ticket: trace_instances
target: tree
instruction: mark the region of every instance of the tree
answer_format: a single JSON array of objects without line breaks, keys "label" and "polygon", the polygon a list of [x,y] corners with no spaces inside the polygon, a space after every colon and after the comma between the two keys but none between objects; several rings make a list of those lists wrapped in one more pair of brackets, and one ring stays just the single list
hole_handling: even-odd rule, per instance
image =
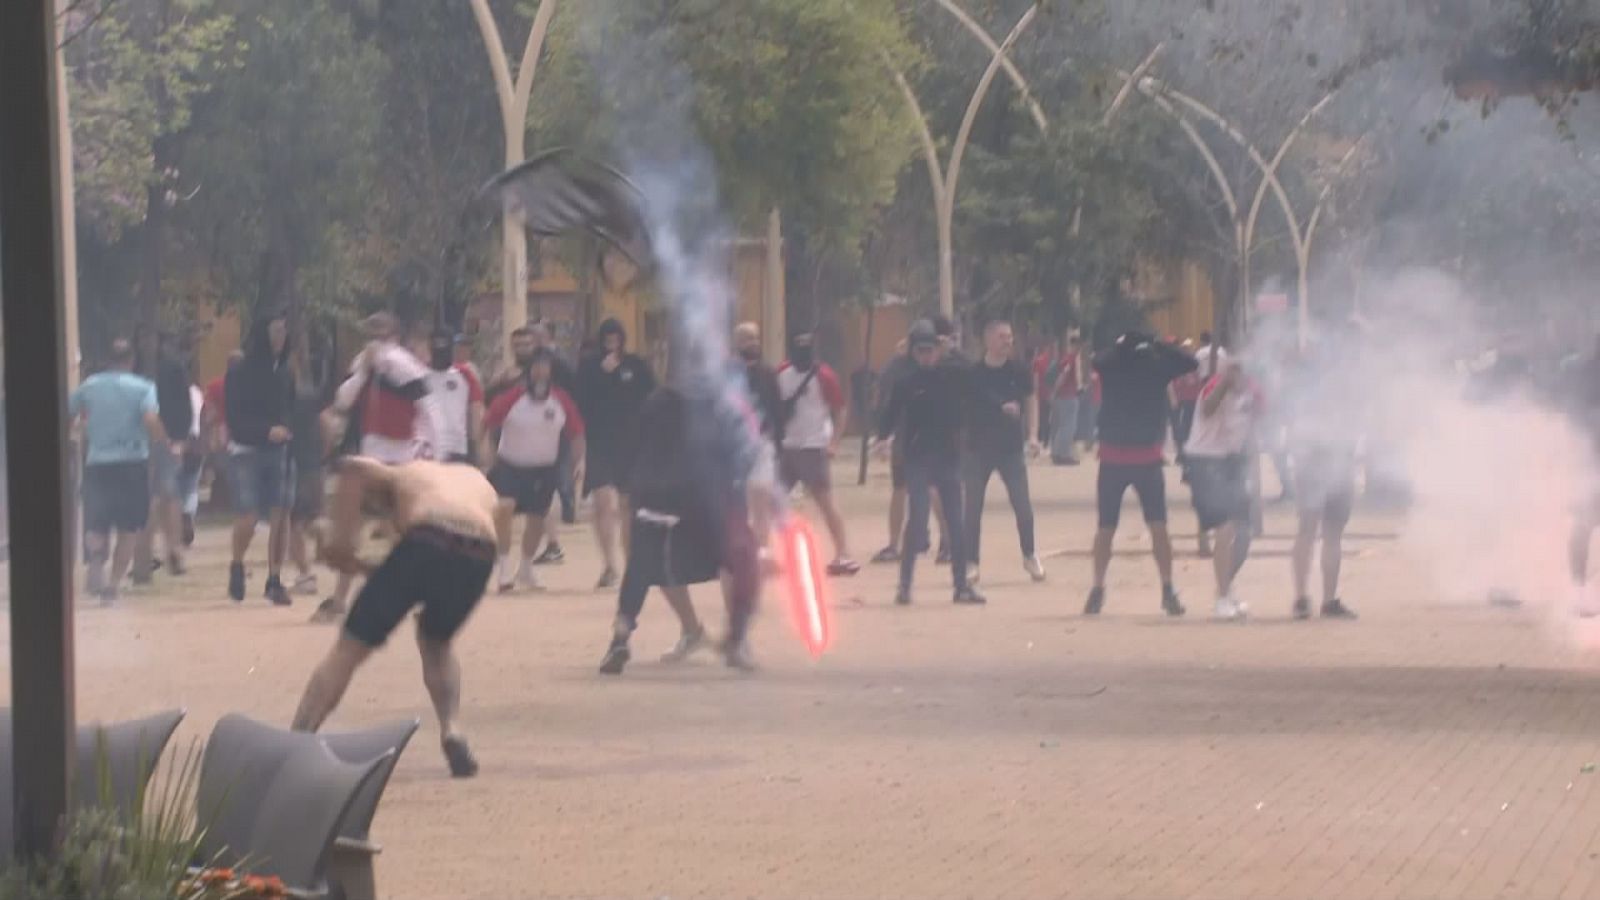
[{"label": "tree", "polygon": [[183,168],[196,198],[183,208],[188,244],[184,249],[205,259],[216,299],[286,309],[295,315],[348,303],[382,290],[369,244],[370,199],[380,109],[378,87],[387,70],[380,52],[355,40],[349,16],[328,6],[285,0],[235,0],[227,6],[236,16],[244,54],[239,66],[225,72],[194,113],[196,126],[185,146]]}]

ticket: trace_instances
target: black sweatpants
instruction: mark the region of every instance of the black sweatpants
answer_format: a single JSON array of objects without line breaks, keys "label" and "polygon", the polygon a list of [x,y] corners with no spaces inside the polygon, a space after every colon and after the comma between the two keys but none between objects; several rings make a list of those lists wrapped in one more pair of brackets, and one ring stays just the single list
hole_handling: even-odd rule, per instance
[{"label": "black sweatpants", "polygon": [[951,553],[952,574],[955,587],[961,589],[967,586],[967,553],[963,523],[962,488],[958,458],[907,458],[903,464],[908,494],[908,517],[906,521],[905,542],[901,555],[900,586],[908,589],[911,585],[917,556],[930,548],[929,519],[931,508],[931,490],[938,490],[946,519],[946,537]]},{"label": "black sweatpants", "polygon": [[1023,558],[1033,557],[1035,550],[1035,532],[1026,462],[1020,449],[1013,452],[974,450],[967,455],[964,465],[965,512],[968,558],[974,566],[979,562],[982,515],[987,487],[992,475],[998,472],[1007,492],[1015,517]]}]

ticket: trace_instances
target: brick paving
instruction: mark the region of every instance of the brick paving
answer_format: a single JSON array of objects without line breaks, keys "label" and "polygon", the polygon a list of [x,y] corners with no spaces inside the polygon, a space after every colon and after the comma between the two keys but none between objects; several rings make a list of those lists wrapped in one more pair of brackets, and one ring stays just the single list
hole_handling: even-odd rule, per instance
[{"label": "brick paving", "polygon": [[[923,564],[915,608],[892,608],[892,571],[880,566],[839,585],[836,650],[817,664],[806,659],[774,602],[755,635],[762,674],[737,678],[706,660],[674,670],[649,661],[675,637],[668,610],[653,599],[635,646],[642,660],[618,681],[596,677],[614,599],[588,590],[598,571],[586,530],[567,529],[567,565],[547,570],[548,593],[490,598],[463,636],[466,716],[485,770],[471,783],[446,778],[409,638],[400,637],[359,675],[334,726],[418,715],[426,722],[398,770],[376,824],[383,896],[421,900],[485,898],[1600,898],[1600,774],[1582,771],[1600,758],[1600,679],[1594,660],[1556,637],[1542,612],[1492,609],[1479,598],[1440,595],[1394,537],[1403,524],[1393,515],[1361,513],[1346,565],[1347,598],[1364,616],[1357,624],[1288,621],[1287,522],[1277,510],[1240,585],[1257,618],[1245,626],[1210,624],[1207,564],[1185,554],[1177,578],[1192,612],[1182,623],[1159,618],[1157,585],[1131,505],[1102,621],[1078,618],[1087,583],[1093,470],[1033,469],[1050,582],[1035,587],[1022,572],[1003,489],[992,490],[984,544],[986,609],[953,608],[944,571]],[[255,599],[242,610],[223,601],[225,534],[208,528],[189,578],[79,615],[80,715],[111,718],[181,703],[191,711],[180,740],[201,735],[227,709],[285,723],[330,630],[304,624],[309,602],[283,613]],[[866,489],[842,488],[858,556],[882,545],[887,481],[877,474]],[[1193,532],[1186,491],[1173,486],[1175,530]],[[714,591],[696,592],[702,611],[720,619]]]}]

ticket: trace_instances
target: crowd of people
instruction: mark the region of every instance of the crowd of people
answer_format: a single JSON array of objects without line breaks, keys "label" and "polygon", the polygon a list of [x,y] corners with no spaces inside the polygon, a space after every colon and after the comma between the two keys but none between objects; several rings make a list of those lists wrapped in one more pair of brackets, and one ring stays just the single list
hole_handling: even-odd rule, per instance
[{"label": "crowd of people", "polygon": [[[234,507],[227,596],[242,603],[249,593],[246,559],[261,524],[267,524],[263,597],[277,606],[319,591],[312,552],[336,571],[336,584],[313,618],[345,623],[339,640],[312,677],[295,724],[313,730],[331,712],[357,667],[418,606],[418,642],[452,772],[469,776],[477,765],[455,724],[460,674],[450,643],[486,591],[539,590],[537,568],[566,558],[550,516],[559,498],[564,522],[574,522],[580,493],[588,499],[601,565],[596,589],[618,591],[616,618],[600,669],[618,675],[633,657],[629,643],[651,587],[661,588],[682,629],[668,662],[714,645],[688,594],[689,585],[721,581],[729,624],[714,648],[731,668],[752,668],[745,637],[769,558],[764,544],[790,493],[803,487],[832,540],[830,576],[859,573],[830,477],[850,411],[838,376],[817,357],[813,334],[796,334],[776,367],[763,358],[758,327],[741,323],[732,334],[733,357],[712,376],[682,364],[662,378],[628,346],[623,326],[608,319],[573,366],[555,351],[547,328],[535,322],[510,334],[510,363],[486,380],[473,363],[470,341],[431,329],[406,330],[382,312],[363,322],[366,342],[337,385],[317,385],[283,315],[263,315],[222,377],[202,391],[190,383],[176,343],[141,348],[126,340],[112,342],[107,366],[72,394],[70,414],[82,424],[87,452],[82,482],[88,590],[110,605],[127,577],[148,579],[158,566],[183,577],[202,465],[208,461]],[[1250,479],[1268,399],[1257,376],[1204,335],[1198,348],[1131,332],[1092,356],[1073,332],[1025,364],[1008,321],[985,322],[978,357],[964,355],[955,323],[937,318],[916,322],[877,382],[870,429],[893,480],[887,544],[871,561],[899,566],[895,604],[910,605],[917,559],[932,549],[930,517],[940,522],[936,562],[950,565],[954,603],[979,606],[981,525],[988,484],[998,474],[1013,510],[1022,569],[1036,582],[1047,577],[1036,543],[1028,461],[1045,453],[1059,465],[1077,465],[1085,448],[1098,448],[1098,522],[1087,616],[1103,610],[1113,540],[1130,487],[1149,527],[1167,615],[1184,614],[1172,577],[1165,466],[1172,445],[1192,488],[1202,536],[1213,536],[1218,617],[1234,620],[1247,612],[1231,585],[1251,545]],[[1354,493],[1353,442],[1312,429],[1292,429],[1301,527],[1294,554],[1295,615],[1310,616],[1309,581],[1314,541],[1324,539],[1322,616],[1353,618],[1337,596],[1339,541]],[[375,566],[356,552],[372,519],[387,521],[391,551]],[[138,547],[162,536],[165,562],[134,565]],[[1296,389],[1301,420],[1315,422],[1315,390]],[[141,350],[158,355],[154,381],[138,374]]]}]

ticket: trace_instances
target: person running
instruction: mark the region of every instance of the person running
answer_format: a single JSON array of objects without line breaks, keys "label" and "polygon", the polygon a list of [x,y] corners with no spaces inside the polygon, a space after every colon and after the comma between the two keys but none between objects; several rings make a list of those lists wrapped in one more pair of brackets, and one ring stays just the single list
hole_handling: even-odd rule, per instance
[{"label": "person running", "polygon": [[[507,593],[519,584],[530,589],[543,588],[532,567],[545,531],[545,522],[558,486],[560,446],[563,440],[570,442],[579,461],[577,474],[582,475],[585,446],[585,422],[570,394],[553,384],[552,353],[541,349],[532,356],[523,382],[500,394],[484,418],[486,432],[484,465],[499,498],[496,512],[499,558],[499,589]],[[513,569],[510,555],[514,516],[525,517],[520,564]]]},{"label": "person running", "polygon": [[456,361],[454,351],[457,342],[450,334],[440,331],[430,339],[430,368],[425,377],[428,393],[439,406],[441,430],[436,455],[441,461],[473,463],[471,436],[478,434],[485,410],[484,391],[473,372]]},{"label": "person running", "polygon": [[1195,509],[1201,530],[1215,532],[1213,566],[1216,582],[1215,617],[1229,622],[1247,617],[1249,606],[1235,597],[1231,586],[1247,559],[1252,535],[1250,524],[1251,502],[1248,483],[1251,441],[1266,404],[1260,386],[1246,375],[1236,359],[1222,362],[1218,373],[1201,390],[1191,433],[1183,449]]},{"label": "person running", "polygon": [[1357,446],[1363,432],[1362,424],[1350,421],[1351,410],[1358,407],[1348,399],[1357,395],[1349,379],[1354,367],[1350,344],[1343,344],[1336,349],[1332,344],[1312,347],[1298,373],[1298,384],[1285,394],[1292,398],[1288,431],[1298,517],[1296,538],[1292,550],[1293,616],[1302,620],[1312,617],[1310,585],[1313,560],[1319,536],[1321,540],[1322,600],[1319,613],[1327,619],[1354,620],[1357,614],[1343,603],[1338,592],[1343,554],[1342,540],[1353,511],[1356,490]]},{"label": "person running", "polygon": [[1045,580],[1045,570],[1035,550],[1034,520],[1025,455],[1038,455],[1041,446],[1033,436],[1037,433],[1038,405],[1030,371],[1011,357],[1015,340],[1010,323],[999,319],[989,322],[984,330],[985,354],[971,370],[968,420],[969,424],[964,476],[966,544],[969,582],[979,582],[981,522],[988,482],[997,471],[1005,487],[1015,516],[1025,570],[1036,583]]},{"label": "person running", "polygon": [[626,331],[617,319],[607,319],[599,325],[597,352],[583,361],[577,374],[577,401],[587,429],[584,493],[594,497],[594,527],[604,567],[596,589],[610,589],[618,585],[618,538],[626,552],[628,539],[625,483],[640,439],[639,416],[644,403],[656,386],[655,376],[644,359],[626,351]]},{"label": "person running", "polygon": [[813,334],[803,333],[792,338],[789,359],[778,368],[777,378],[783,405],[784,435],[779,461],[780,477],[785,490],[792,490],[796,484],[803,484],[822,515],[834,545],[835,555],[827,570],[834,575],[856,575],[861,567],[850,555],[844,522],[833,497],[831,481],[831,463],[848,421],[848,407],[840,382],[830,366],[815,358]]},{"label": "person running", "polygon": [[629,642],[650,588],[659,586],[679,620],[682,634],[674,648],[662,656],[663,663],[681,662],[707,643],[707,630],[696,615],[688,586],[713,581],[721,571],[728,619],[727,632],[718,649],[728,667],[745,671],[753,669],[745,640],[760,588],[759,540],[750,524],[746,496],[771,489],[771,448],[757,436],[753,409],[735,421],[725,421],[715,402],[716,386],[690,384],[662,386],[651,395],[641,413],[641,424],[651,436],[651,453],[639,457],[631,476],[634,537],[620,591],[612,638],[600,667],[601,674],[619,675],[632,657]]},{"label": "person running", "polygon": [[1097,482],[1098,528],[1093,545],[1093,585],[1083,614],[1097,616],[1104,608],[1106,575],[1111,561],[1113,541],[1120,521],[1123,499],[1130,486],[1136,492],[1151,536],[1153,555],[1162,586],[1161,608],[1170,616],[1182,616],[1185,610],[1172,583],[1172,548],[1167,523],[1163,454],[1167,428],[1168,386],[1172,380],[1195,369],[1198,363],[1178,349],[1139,332],[1127,332],[1092,362],[1102,384],[1102,403],[1098,414],[1099,468]]},{"label": "person running", "polygon": [[154,561],[154,533],[159,531],[164,542],[166,570],[172,577],[185,574],[184,556],[182,471],[194,414],[189,389],[191,382],[187,369],[179,354],[175,336],[147,330],[141,337],[140,355],[151,360],[161,419],[170,443],[151,455],[152,506],[150,527],[144,530],[134,557],[145,564],[134,568],[134,584],[149,584],[152,572],[161,564]]},{"label": "person running", "polygon": [[[347,455],[358,455],[396,466],[417,459],[433,459],[440,436],[445,430],[437,399],[428,392],[427,372],[414,351],[398,341],[399,325],[391,314],[380,312],[368,317],[363,324],[369,343],[352,362],[350,374],[336,391],[332,412],[345,417],[344,436],[340,450]],[[332,595],[319,606],[314,621],[336,621],[345,614],[353,581],[349,572],[340,572]]]},{"label": "person running", "polygon": [[[132,372],[136,354],[130,341],[119,337],[111,343],[109,368],[86,379],[69,397],[68,415],[82,421],[87,443],[87,456],[83,479],[84,525],[86,534],[87,590],[108,607],[118,600],[119,586],[129,569],[138,535],[147,526],[150,510],[150,454],[167,452],[167,435],[160,419],[156,384]],[[113,533],[116,541],[110,552],[111,569],[108,578],[105,567]]]},{"label": "person running", "polygon": [[287,447],[293,436],[289,426],[294,390],[288,370],[289,338],[287,319],[283,314],[270,313],[257,322],[250,334],[243,361],[226,375],[225,413],[229,438],[228,449],[236,511],[233,533],[228,592],[233,602],[243,602],[246,593],[244,558],[261,518],[269,522],[268,571],[264,596],[275,605],[288,606],[292,601],[280,578],[289,495]]},{"label": "person running", "polygon": [[898,383],[878,423],[877,449],[880,454],[890,451],[893,442],[902,442],[908,494],[908,519],[900,563],[900,575],[895,601],[897,605],[909,605],[916,557],[929,548],[928,521],[931,489],[941,494],[946,514],[947,533],[953,552],[951,563],[955,603],[977,605],[987,602],[969,583],[961,496],[960,447],[970,374],[968,368],[942,364],[946,348],[930,323],[920,320],[910,330],[907,342],[918,369]]},{"label": "person running", "polygon": [[[319,542],[319,557],[344,574],[367,576],[334,647],[312,673],[291,725],[296,731],[316,732],[337,707],[358,668],[417,606],[416,637],[426,686],[439,721],[442,749],[453,777],[473,777],[480,767],[457,721],[461,690],[460,666],[452,642],[482,598],[494,567],[496,494],[482,474],[472,467],[420,460],[392,464],[364,457],[349,457],[338,463],[328,531]],[[363,508],[381,507],[400,536],[384,560],[375,567],[357,556],[363,523]]]}]

